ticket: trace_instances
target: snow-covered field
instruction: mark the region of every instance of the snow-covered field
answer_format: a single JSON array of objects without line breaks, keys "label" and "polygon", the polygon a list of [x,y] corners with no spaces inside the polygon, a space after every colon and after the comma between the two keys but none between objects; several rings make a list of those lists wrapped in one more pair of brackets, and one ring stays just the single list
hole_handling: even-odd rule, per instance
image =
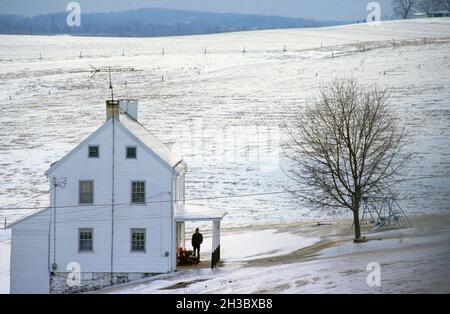
[{"label": "snow-covered field", "polygon": [[[362,24],[327,28],[278,30],[164,38],[100,38],[57,36],[0,36],[0,208],[42,194],[14,207],[38,207],[47,205],[48,197],[45,193],[48,187],[44,173],[51,163],[60,158],[103,123],[105,116],[104,102],[109,96],[107,73],[101,73],[91,76],[90,67],[134,67],[137,71],[112,74],[116,97],[139,98],[139,120],[164,142],[173,144],[173,149],[187,161],[189,168],[187,179],[187,199],[193,199],[217,196],[281,191],[288,183],[281,170],[288,165],[279,147],[284,137],[283,124],[288,121],[295,109],[316,95],[319,87],[334,77],[356,77],[365,85],[377,84],[391,89],[391,103],[413,134],[416,158],[407,170],[406,177],[437,176],[431,179],[405,181],[400,188],[402,195],[399,203],[410,213],[449,212],[450,206],[450,18],[382,22],[378,27]],[[192,201],[228,211],[223,226],[233,226],[299,221],[310,212],[308,208],[294,203],[284,194],[255,197],[201,200]],[[0,222],[10,222],[33,209],[0,210]],[[2,268],[7,257],[2,249]],[[282,275],[284,265],[274,273]],[[235,270],[244,274],[247,270]]]},{"label": "snow-covered field", "polygon": [[[61,36],[0,36],[0,207],[26,199],[48,189],[44,173],[51,163],[63,156],[104,121],[105,113],[104,102],[109,96],[107,73],[98,73],[91,79],[90,67],[133,67],[141,71],[113,74],[116,97],[131,97],[140,99],[140,121],[186,159],[190,169],[187,179],[187,199],[192,198],[279,191],[287,183],[281,169],[287,166],[278,145],[284,140],[282,124],[287,121],[295,108],[316,95],[319,86],[336,76],[359,78],[363,84],[376,84],[392,88],[392,106],[400,113],[415,136],[414,150],[417,154],[415,163],[411,165],[408,177],[435,175],[448,176],[430,180],[406,181],[401,205],[410,212],[445,211],[449,209],[450,129],[450,18],[407,21],[392,21],[373,27],[364,24],[314,29],[294,29],[164,38],[92,38]],[[291,221],[302,217],[308,210],[297,206],[284,194],[249,198],[245,203],[240,198],[195,201],[229,211],[224,224],[263,223],[267,221]],[[46,206],[48,197],[44,194],[18,207]],[[0,221],[6,215],[9,222],[30,210],[13,211],[0,211]]]}]

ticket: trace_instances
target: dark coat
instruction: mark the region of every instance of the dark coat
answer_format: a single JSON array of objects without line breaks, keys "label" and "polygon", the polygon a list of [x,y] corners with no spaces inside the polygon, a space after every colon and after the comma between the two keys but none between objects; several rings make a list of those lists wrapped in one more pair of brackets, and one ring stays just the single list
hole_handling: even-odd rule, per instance
[{"label": "dark coat", "polygon": [[192,236],[192,246],[195,247],[199,247],[200,245],[203,241],[203,237],[201,233],[194,233]]}]

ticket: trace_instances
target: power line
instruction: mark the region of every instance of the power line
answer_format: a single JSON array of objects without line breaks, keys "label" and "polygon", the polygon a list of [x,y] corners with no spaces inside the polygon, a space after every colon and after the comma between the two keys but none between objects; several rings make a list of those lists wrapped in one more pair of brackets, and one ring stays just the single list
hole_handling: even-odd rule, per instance
[{"label": "power line", "polygon": [[431,176],[432,175],[428,176],[416,177],[411,178],[407,178],[395,180],[390,181],[390,182],[401,183],[399,182],[410,181],[426,179],[443,178],[449,178],[450,180],[450,175],[439,175]]},{"label": "power line", "polygon": [[[296,192],[301,192],[299,191],[280,191],[276,192],[259,193],[249,194],[235,195],[227,196],[223,196],[203,198],[195,198],[189,199],[189,201],[200,200],[219,199],[236,198],[241,197],[260,196],[278,194],[284,194]],[[111,217],[99,217],[99,212],[94,212],[86,217],[82,217],[78,222],[103,221],[110,221]],[[87,207],[84,209],[80,209],[78,208],[68,211],[63,212],[66,214],[78,213],[82,212],[91,211],[93,206],[85,205],[77,205],[71,207]],[[139,219],[150,218],[150,219],[163,218],[169,218],[169,216],[165,216],[161,217],[156,215],[148,214],[144,214],[139,217]],[[124,217],[117,217],[117,221],[126,221],[136,220],[136,218]],[[111,204],[104,205],[96,205],[94,209],[109,209],[111,206]],[[164,201],[154,201],[143,204],[145,206],[146,204],[161,203],[172,202],[172,200],[168,201],[166,200]],[[117,206],[117,209],[122,209],[130,205],[130,203],[125,203],[120,206]],[[69,222],[74,221],[71,219],[63,219],[59,222]],[[37,221],[47,221],[47,218],[41,218]],[[207,213],[209,212],[200,210],[196,213]],[[29,215],[31,215],[40,212],[36,211],[33,213]]]},{"label": "power line", "polygon": [[[281,191],[243,194],[230,195],[203,197],[194,198],[186,199],[185,203],[189,202],[205,200],[227,199],[247,197],[264,196],[270,195],[285,194],[289,194],[299,192],[307,192],[304,190],[300,191],[300,190],[285,190]],[[76,205],[70,205],[60,206],[57,208],[72,208],[72,210],[63,211],[65,213],[78,213],[88,211],[92,211],[93,208],[98,209],[109,208],[113,205],[110,202],[109,204],[82,205],[78,204]],[[46,209],[50,207],[46,206],[44,207],[20,207],[0,208],[0,210],[30,210],[34,209],[35,211],[27,216],[32,215],[39,212],[39,209]],[[398,181],[406,181],[437,178],[443,177],[447,178],[449,176],[441,175],[436,176],[427,176],[412,178],[407,178]],[[178,200],[160,200],[158,201],[148,201],[141,205],[146,206],[149,204],[166,203],[180,201]],[[129,202],[124,203],[117,203],[113,204],[119,208],[122,208],[126,206],[130,206]],[[164,192],[146,198],[146,200],[155,198],[170,193]],[[28,199],[15,203],[16,204],[22,203],[40,195],[36,195]],[[98,221],[103,219],[94,218],[94,220]],[[45,193],[49,193],[52,189],[51,189]],[[98,215],[98,213],[93,213],[93,215]],[[123,218],[119,218],[119,220],[124,220]],[[110,218],[106,218],[103,220],[107,220]],[[83,207],[86,209],[79,209]],[[141,217],[144,218],[145,214]],[[151,215],[149,218],[153,218]]]},{"label": "power line", "polygon": [[[187,202],[191,201],[206,200],[224,199],[245,197],[260,196],[268,195],[285,194],[293,193],[298,192],[304,192],[306,191],[294,190],[290,191],[288,190],[279,191],[258,193],[243,194],[231,195],[217,196],[198,198],[193,198],[184,200]],[[437,175],[435,176],[426,176],[409,178],[401,179],[393,181],[398,183],[406,181],[410,181],[427,179],[442,178],[450,178],[450,176],[446,175]],[[104,207],[111,206],[111,203],[107,203],[103,204],[81,205],[80,204],[72,205],[68,205],[58,206],[58,208],[63,208],[90,207]],[[7,205],[8,208],[0,208],[0,210],[30,210],[43,209],[48,208],[48,206],[34,207],[10,207]],[[172,200],[161,200],[159,201],[149,201],[144,204],[161,203],[172,202]],[[125,203],[114,203],[114,206],[127,205],[131,203],[127,202]],[[151,199],[162,194],[160,194],[146,198],[147,199]],[[16,203],[16,204],[23,203],[29,199]],[[44,193],[49,193],[52,189],[51,189]],[[32,197],[34,198],[38,196],[38,195]]]},{"label": "power line", "polygon": [[[306,192],[303,190],[291,190],[293,191],[286,190],[281,191],[267,192],[257,193],[243,194],[229,195],[187,199],[184,201],[189,202],[189,201],[208,200],[221,199],[236,198],[244,197],[261,196],[268,195],[285,194],[299,192]],[[399,182],[418,180],[440,178],[450,178],[450,176],[446,175],[437,175],[435,176],[427,176],[408,178],[396,180],[391,182]],[[100,207],[111,206],[111,203],[107,203],[103,204],[81,205],[80,204],[72,205],[68,205],[58,206],[58,208],[62,208],[89,207]],[[48,208],[48,206],[34,207],[11,207],[7,205],[8,208],[1,207],[0,210],[24,210],[43,209]],[[172,202],[172,200],[162,200],[160,201],[149,201],[144,204],[161,203]],[[127,205],[131,203],[127,202],[125,203],[114,203],[114,206]],[[166,193],[160,193],[157,195],[146,198],[147,199],[151,199]],[[22,203],[30,199],[28,199],[15,204]],[[49,193],[52,189],[49,190],[44,193]],[[32,197],[34,198],[38,196],[38,195]]]},{"label": "power line", "polygon": [[[301,192],[299,191],[286,191],[267,192],[261,193],[256,193],[235,195],[221,196],[212,197],[196,198],[186,199],[185,202],[186,203],[190,201],[203,200],[225,199],[234,198],[245,197],[262,196],[280,194],[284,194],[296,192]],[[75,209],[70,211],[66,211],[63,213],[78,213],[88,211],[92,211],[92,207],[95,207],[97,209],[109,209],[111,206],[111,204],[103,204],[101,205],[86,205],[64,206],[64,207],[69,208],[77,208]],[[96,216],[95,218],[83,217],[86,221],[90,221],[95,220],[95,221],[110,220],[110,217],[98,218],[98,212],[91,215]],[[166,203],[175,202],[172,200],[163,200],[159,201],[152,201],[142,204],[144,207],[148,204]],[[131,204],[129,203],[116,203],[115,206],[122,208]],[[142,218],[155,218],[159,216],[148,216],[144,214],[139,217]],[[133,220],[137,218],[117,218],[117,220]],[[151,197],[154,198],[163,195],[167,193],[160,193]],[[207,213],[207,211],[203,211],[195,211],[198,213]],[[75,207],[87,207],[84,209],[80,209]],[[44,207],[41,209],[46,209],[50,207]],[[67,221],[61,220],[59,222],[65,222]],[[48,219],[41,219],[46,221]],[[169,219],[169,216],[165,217]],[[67,220],[68,222],[73,220]],[[63,207],[61,206],[57,208]]]},{"label": "power line", "polygon": [[38,193],[31,197],[21,201],[14,203],[9,204],[2,207],[0,207],[0,210],[9,209],[9,207],[16,206],[19,204],[21,204],[36,198],[45,194],[47,194],[53,190],[53,186],[52,188],[46,191]]},{"label": "power line", "polygon": [[[64,214],[79,213],[83,212],[92,211],[92,207],[95,207],[95,209],[109,209],[111,208],[111,204],[105,204],[103,205],[83,205],[69,206],[65,206],[65,208],[73,208],[72,210],[68,210],[64,211]],[[27,217],[31,216],[40,212],[44,209],[50,209],[50,205],[46,207],[37,207],[36,210],[31,213],[23,215],[12,222],[19,220],[23,217]],[[122,208],[130,206],[130,203],[123,203],[117,207]],[[168,193],[159,193],[150,197],[148,198],[155,198],[166,194]],[[92,214],[94,215],[98,215],[98,212],[94,213]],[[150,202],[147,202],[141,205],[145,205],[144,206]],[[59,220],[63,222],[68,222],[64,220],[63,220]],[[80,209],[79,207],[84,207],[84,209]],[[46,217],[45,219],[40,219],[46,221],[47,221]],[[108,220],[112,219],[109,216]],[[57,207],[60,208],[62,207]],[[16,215],[18,214],[13,214]],[[90,217],[93,215],[89,216]]]},{"label": "power line", "polygon": [[[72,210],[68,210],[64,211],[65,214],[78,213],[92,211],[94,206],[95,209],[107,209],[111,208],[111,203],[107,204],[89,205],[60,206],[57,208],[72,208]],[[272,192],[260,193],[248,194],[236,195],[222,196],[203,198],[194,198],[186,200],[184,202],[197,200],[218,199],[228,198],[245,197],[255,196],[262,195],[267,195],[287,193],[291,193],[293,191],[280,191],[276,192]],[[162,200],[158,201],[149,201],[141,205],[145,206],[151,204],[164,203],[177,202],[178,200]],[[46,209],[51,207],[47,206],[47,207],[24,208],[27,209],[36,209],[33,213],[23,216],[28,217],[32,215],[40,212],[40,209]],[[128,201],[127,203],[116,203],[115,206],[122,209],[131,205]],[[148,198],[147,199],[155,198],[169,193],[167,192],[165,193],[159,193]],[[110,220],[111,218],[98,219],[98,217],[89,220],[94,220],[98,221],[103,220]],[[135,218],[127,219],[120,218],[117,220],[132,220]],[[98,216],[98,212],[91,214],[91,216]],[[142,215],[141,218],[145,218],[146,215]],[[197,211],[198,213],[202,213],[204,211]],[[60,222],[67,222],[64,220],[60,220]],[[44,221],[47,221],[47,219],[40,219]],[[19,217],[16,221],[21,219]],[[82,208],[84,207],[84,209],[79,209]]]},{"label": "power line", "polygon": [[[286,194],[296,192],[303,192],[301,191],[294,191],[282,190],[284,191],[266,192],[260,193],[242,194],[232,195],[218,196],[197,198],[185,199],[185,202],[204,200],[226,199],[233,198],[247,197],[260,196],[280,194]],[[58,208],[63,208],[90,207],[88,208],[97,207],[109,207],[113,204],[109,203],[104,204],[80,205],[81,204],[72,205],[68,205],[58,206]],[[41,207],[27,207],[5,208],[0,210],[24,210],[41,209],[45,209],[50,206],[43,206]],[[141,205],[144,205],[158,203],[167,203],[181,201],[179,200],[161,200],[159,201],[147,201]],[[129,202],[124,203],[114,203],[114,206],[128,205],[132,204]],[[148,198],[154,198],[158,196],[163,195],[161,193],[157,195]]]}]

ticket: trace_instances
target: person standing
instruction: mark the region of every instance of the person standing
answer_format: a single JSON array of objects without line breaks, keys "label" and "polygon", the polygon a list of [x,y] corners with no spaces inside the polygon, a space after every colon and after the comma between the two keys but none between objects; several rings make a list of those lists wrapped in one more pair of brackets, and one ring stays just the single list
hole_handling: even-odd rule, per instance
[{"label": "person standing", "polygon": [[200,245],[201,245],[203,241],[203,237],[201,233],[199,232],[199,228],[196,228],[195,232],[192,236],[192,245],[194,253],[193,254],[197,256],[198,260],[199,262],[200,260]]}]

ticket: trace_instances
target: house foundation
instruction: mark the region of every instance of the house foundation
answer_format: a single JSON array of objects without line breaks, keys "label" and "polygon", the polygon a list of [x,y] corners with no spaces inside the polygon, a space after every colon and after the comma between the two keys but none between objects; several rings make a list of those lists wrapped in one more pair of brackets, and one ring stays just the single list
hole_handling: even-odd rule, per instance
[{"label": "house foundation", "polygon": [[50,273],[50,281],[49,290],[50,294],[56,294],[79,293],[97,290],[114,285],[125,283],[147,278],[158,274],[150,273],[118,273],[100,272],[75,274],[66,272],[57,272],[55,273]]}]

